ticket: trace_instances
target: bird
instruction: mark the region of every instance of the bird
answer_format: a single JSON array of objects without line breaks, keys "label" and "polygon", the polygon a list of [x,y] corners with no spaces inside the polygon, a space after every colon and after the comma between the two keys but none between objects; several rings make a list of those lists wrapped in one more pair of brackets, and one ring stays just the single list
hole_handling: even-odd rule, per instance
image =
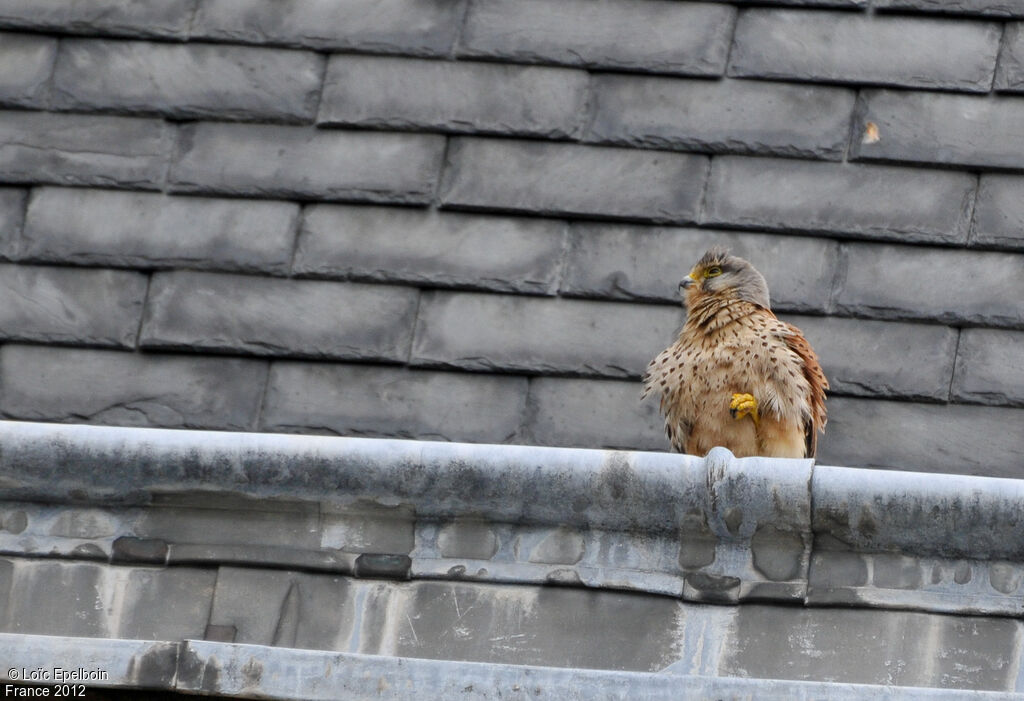
[{"label": "bird", "polygon": [[771,310],[768,286],[763,276],[746,260],[730,254],[729,249],[715,245],[704,254],[680,284],[687,318],[675,342],[655,357],[644,372],[641,399],[660,392],[660,407],[669,441],[675,451],[704,457],[715,446],[727,447],[736,457],[760,456],[794,458],[814,458],[819,431],[823,433],[827,419],[825,400],[829,385],[814,350],[797,327],[778,319]]}]

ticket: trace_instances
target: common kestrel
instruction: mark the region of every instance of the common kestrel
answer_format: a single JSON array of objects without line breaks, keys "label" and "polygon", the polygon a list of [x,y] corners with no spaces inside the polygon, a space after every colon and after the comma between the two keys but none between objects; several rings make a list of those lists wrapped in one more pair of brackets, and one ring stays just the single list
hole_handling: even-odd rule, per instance
[{"label": "common kestrel", "polygon": [[815,456],[818,431],[823,431],[826,421],[825,394],[828,384],[815,353],[798,328],[779,320],[771,311],[766,280],[747,260],[730,255],[726,248],[714,247],[707,252],[679,285],[684,292],[687,319],[676,341],[650,362],[645,374],[642,398],[659,391],[668,436],[675,451],[703,456],[714,446],[725,446],[738,457],[759,456],[801,458]]}]

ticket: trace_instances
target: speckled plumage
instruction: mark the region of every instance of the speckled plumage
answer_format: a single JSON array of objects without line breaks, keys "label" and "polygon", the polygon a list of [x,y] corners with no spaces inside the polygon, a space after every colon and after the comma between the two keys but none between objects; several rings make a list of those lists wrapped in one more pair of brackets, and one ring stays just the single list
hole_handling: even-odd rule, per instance
[{"label": "speckled plumage", "polygon": [[[689,274],[685,296],[688,317],[676,341],[651,361],[644,376],[643,398],[654,392],[660,393],[667,434],[675,451],[704,456],[714,446],[725,446],[738,456],[814,457],[817,432],[823,430],[826,423],[825,394],[828,384],[813,350],[797,328],[776,318],[770,309],[767,285],[750,263],[717,248],[709,250]],[[747,393],[756,400],[756,411],[749,416],[731,410],[733,396]]]}]

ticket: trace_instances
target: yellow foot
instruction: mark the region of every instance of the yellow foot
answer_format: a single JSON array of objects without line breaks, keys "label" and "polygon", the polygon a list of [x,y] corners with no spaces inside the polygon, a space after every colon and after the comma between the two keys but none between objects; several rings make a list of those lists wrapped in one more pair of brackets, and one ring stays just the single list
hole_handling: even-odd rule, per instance
[{"label": "yellow foot", "polygon": [[739,420],[749,415],[757,426],[759,420],[758,411],[758,402],[753,396],[747,393],[737,393],[732,395],[732,399],[730,403],[730,413],[735,419]]}]

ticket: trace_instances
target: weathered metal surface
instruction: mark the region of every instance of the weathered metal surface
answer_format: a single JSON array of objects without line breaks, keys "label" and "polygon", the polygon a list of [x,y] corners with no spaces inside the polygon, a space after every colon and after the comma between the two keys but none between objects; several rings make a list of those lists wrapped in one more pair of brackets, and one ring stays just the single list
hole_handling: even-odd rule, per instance
[{"label": "weathered metal surface", "polygon": [[81,502],[135,505],[151,503],[156,495],[197,492],[271,499],[302,499],[347,505],[370,499],[382,506],[415,503],[417,516],[440,517],[483,512],[495,520],[673,532],[687,510],[703,504],[705,476],[700,459],[678,455],[510,446],[494,446],[395,440],[211,432],[0,422],[4,450],[0,458],[0,496],[9,499],[51,502]]},{"label": "weathered metal surface", "polygon": [[812,480],[814,552],[810,565],[808,603],[877,606],[966,613],[996,613],[1019,616],[1024,613],[1024,481],[1020,480],[955,475],[884,471],[816,466]]},{"label": "weathered metal surface", "polygon": [[759,600],[903,608],[942,612],[1022,615],[1024,607],[1024,481],[813,466],[811,461],[736,458],[719,448],[703,459],[677,455],[528,447],[0,422],[0,554],[171,566],[242,565],[300,569],[356,576],[564,585],[631,590],[717,603]]},{"label": "weathered metal surface", "polygon": [[[684,677],[697,695],[744,698],[749,677],[780,698],[858,698],[867,691],[842,684],[886,685],[941,699],[942,690],[1024,692],[1024,554],[1019,535],[1024,487],[1017,481],[812,466],[812,461],[738,459],[718,448],[704,459],[662,454],[0,422],[0,633],[89,636],[102,654],[135,655],[121,640],[196,640],[189,665],[176,667],[182,690],[272,694],[285,698],[360,698],[365,680],[379,673],[430,689],[455,675],[482,698],[512,698],[512,686],[532,680],[554,698],[620,698],[620,689],[641,688],[646,699],[678,691]],[[116,677],[131,686],[138,669],[122,662]],[[381,698],[412,698],[409,689],[391,684]],[[327,681],[323,668],[358,671]],[[321,675],[287,676],[307,664]],[[795,682],[840,683],[803,688]],[[530,671],[529,664],[563,669]]]},{"label": "weathered metal surface", "polygon": [[[0,534],[0,553],[94,558],[155,564],[268,563],[366,576],[426,577],[609,587],[667,594],[698,601],[734,602],[748,598],[799,601],[805,594],[810,542],[810,460],[737,459],[721,448],[704,459],[666,454],[258,434],[241,434],[0,422],[3,508],[19,526]],[[381,567],[377,559],[404,556],[408,564]]]},{"label": "weathered metal surface", "polygon": [[856,550],[875,551],[896,550],[954,558],[967,557],[972,558],[1024,560],[1024,480],[961,475],[854,469],[816,465],[812,482],[814,501],[814,529],[816,533],[826,534]]},{"label": "weathered metal surface", "polygon": [[174,687],[178,664],[179,643],[119,639],[115,640],[74,637],[0,633],[0,682],[55,684],[85,684],[89,686],[170,689]]},{"label": "weathered metal surface", "polygon": [[836,683],[815,683],[758,679],[718,678],[624,672],[433,661],[293,650],[281,651],[258,647],[187,641],[183,647],[177,686],[181,690],[239,696],[318,700],[375,698],[384,701],[401,701],[426,698],[455,698],[479,701],[496,699],[611,700],[700,698],[705,699],[759,699],[795,701],[826,698],[839,701],[869,698],[892,699],[896,698],[1005,700],[1022,698],[1020,694],[952,691],[916,688],[912,689]]},{"label": "weathered metal surface", "polygon": [[492,664],[366,655],[189,640],[178,643],[154,643],[142,641],[0,634],[0,655],[5,661],[0,683],[33,681],[50,684],[81,683],[74,674],[103,678],[86,681],[89,686],[112,688],[140,688],[235,698],[261,698],[345,701],[372,698],[382,701],[408,701],[425,698],[455,698],[477,701],[507,699],[604,701],[641,699],[653,701],[681,698],[735,700],[756,698],[771,701],[899,699],[1006,701],[1023,699],[1023,694],[771,679],[721,678],[702,676]]}]

